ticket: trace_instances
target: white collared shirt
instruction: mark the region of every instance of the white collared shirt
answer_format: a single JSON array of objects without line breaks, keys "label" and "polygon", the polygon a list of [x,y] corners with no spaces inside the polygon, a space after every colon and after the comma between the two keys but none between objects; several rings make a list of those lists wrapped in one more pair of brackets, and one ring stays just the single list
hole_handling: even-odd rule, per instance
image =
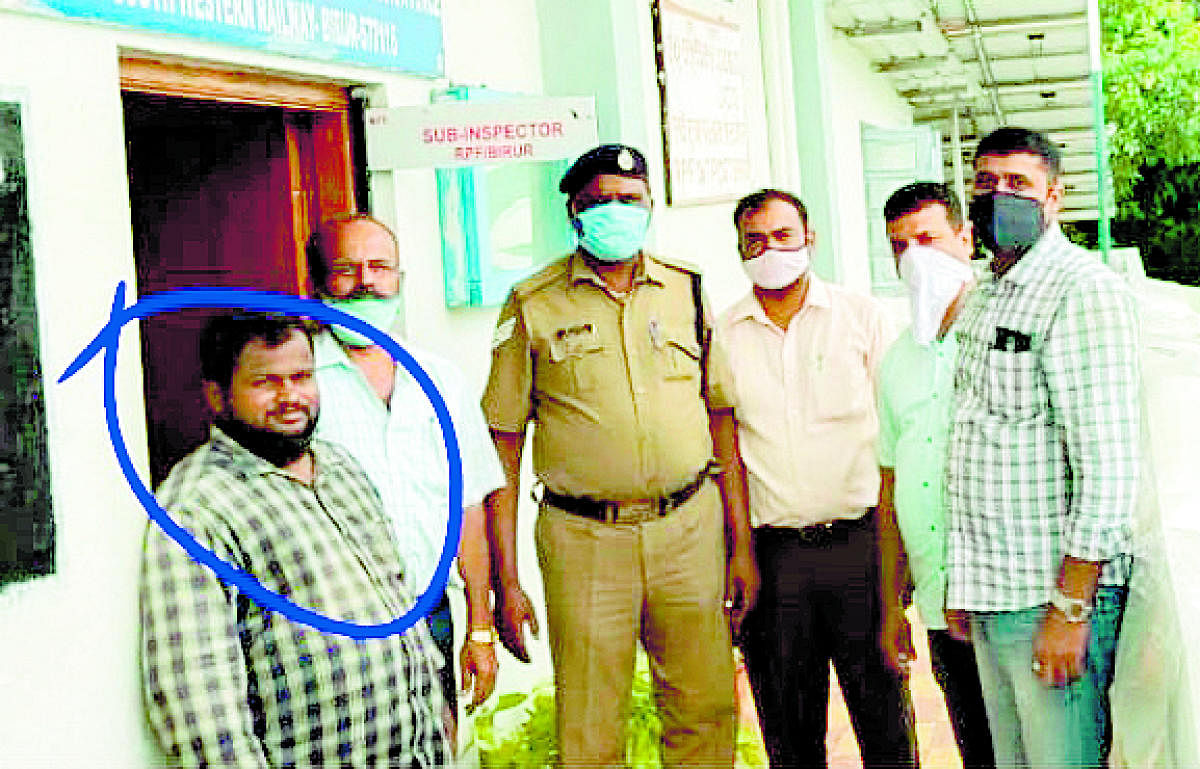
[{"label": "white collared shirt", "polygon": [[[316,436],[344,447],[362,466],[382,497],[384,509],[392,522],[409,582],[416,590],[423,591],[433,575],[445,542],[448,514],[449,470],[441,428],[430,400],[406,368],[397,364],[390,406],[385,405],[335,339],[327,331],[314,338],[317,381],[322,401]],[[461,374],[450,362],[402,343],[434,382],[453,421],[462,460],[463,507],[479,504],[489,492],[504,485],[504,477],[477,400],[464,392]]]},{"label": "white collared shirt", "polygon": [[752,292],[721,316],[717,337],[730,363],[741,452],[747,469],[752,525],[800,527],[841,518],[854,518],[878,502],[879,478],[874,446],[878,431],[873,376],[887,341],[885,318],[873,299],[849,292],[811,276],[805,304],[792,319],[786,331],[772,323]]}]

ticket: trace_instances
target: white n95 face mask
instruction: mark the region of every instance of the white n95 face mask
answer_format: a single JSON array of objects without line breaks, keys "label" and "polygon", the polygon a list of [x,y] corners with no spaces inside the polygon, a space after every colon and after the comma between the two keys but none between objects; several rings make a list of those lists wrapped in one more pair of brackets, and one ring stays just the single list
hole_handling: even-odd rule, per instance
[{"label": "white n95 face mask", "polygon": [[766,249],[758,256],[741,263],[750,280],[758,287],[773,290],[787,287],[799,279],[810,268],[810,250],[808,246],[793,250]]},{"label": "white n95 face mask", "polygon": [[915,341],[926,347],[936,338],[947,310],[966,284],[974,278],[970,266],[938,249],[926,246],[911,246],[900,255],[899,275],[909,290],[913,322],[912,331]]}]

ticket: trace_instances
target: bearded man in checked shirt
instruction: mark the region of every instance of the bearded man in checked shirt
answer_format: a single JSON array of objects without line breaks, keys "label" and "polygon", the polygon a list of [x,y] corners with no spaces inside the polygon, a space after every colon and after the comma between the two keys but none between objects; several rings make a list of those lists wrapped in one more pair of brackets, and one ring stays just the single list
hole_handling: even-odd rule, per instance
[{"label": "bearded man in checked shirt", "polygon": [[998,766],[1104,766],[1110,742],[1108,695],[1130,568],[1130,537],[1138,477],[1139,403],[1138,335],[1134,300],[1126,284],[1090,253],[1068,242],[1057,223],[1064,193],[1058,148],[1037,132],[1009,127],[995,131],[977,145],[971,218],[976,232],[992,255],[991,271],[968,300],[959,320],[954,419],[948,453],[949,530],[947,620],[961,634],[968,619]]},{"label": "bearded man in checked shirt", "polygon": [[[151,726],[162,748],[187,766],[433,768],[449,761],[441,719],[442,697],[436,671],[441,660],[423,619],[404,634],[365,640],[321,632],[261,606],[196,561],[157,526],[149,524],[141,575],[142,661],[146,705]],[[380,498],[360,466],[339,447],[311,438],[319,409],[311,338],[299,320],[257,313],[220,316],[210,323],[200,340],[205,397],[217,418],[208,441],[176,465],[157,492],[160,505],[203,546],[230,565],[254,576],[265,588],[327,617],[359,624],[380,624],[402,615],[414,603]]]}]

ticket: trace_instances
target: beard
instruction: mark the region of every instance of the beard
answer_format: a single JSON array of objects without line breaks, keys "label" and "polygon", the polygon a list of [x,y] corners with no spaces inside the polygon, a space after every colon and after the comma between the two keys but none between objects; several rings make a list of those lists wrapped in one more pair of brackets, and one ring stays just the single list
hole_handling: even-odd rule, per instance
[{"label": "beard", "polygon": [[301,458],[309,448],[317,423],[318,412],[312,414],[306,427],[300,433],[287,434],[249,424],[235,417],[224,415],[217,418],[216,425],[232,439],[248,451],[277,467],[284,467]]}]

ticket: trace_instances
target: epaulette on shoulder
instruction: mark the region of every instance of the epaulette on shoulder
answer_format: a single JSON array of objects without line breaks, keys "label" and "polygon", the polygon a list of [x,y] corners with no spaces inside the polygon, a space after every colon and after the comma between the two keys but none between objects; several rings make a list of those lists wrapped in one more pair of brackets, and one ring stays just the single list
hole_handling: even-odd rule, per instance
[{"label": "epaulette on shoulder", "polygon": [[657,254],[653,254],[652,258],[666,267],[689,274],[701,274],[702,270],[697,266],[683,260],[669,259]]},{"label": "epaulette on shoulder", "polygon": [[532,275],[514,284],[512,291],[519,297],[525,297],[540,290],[556,280],[567,274],[570,255],[558,259]]}]

